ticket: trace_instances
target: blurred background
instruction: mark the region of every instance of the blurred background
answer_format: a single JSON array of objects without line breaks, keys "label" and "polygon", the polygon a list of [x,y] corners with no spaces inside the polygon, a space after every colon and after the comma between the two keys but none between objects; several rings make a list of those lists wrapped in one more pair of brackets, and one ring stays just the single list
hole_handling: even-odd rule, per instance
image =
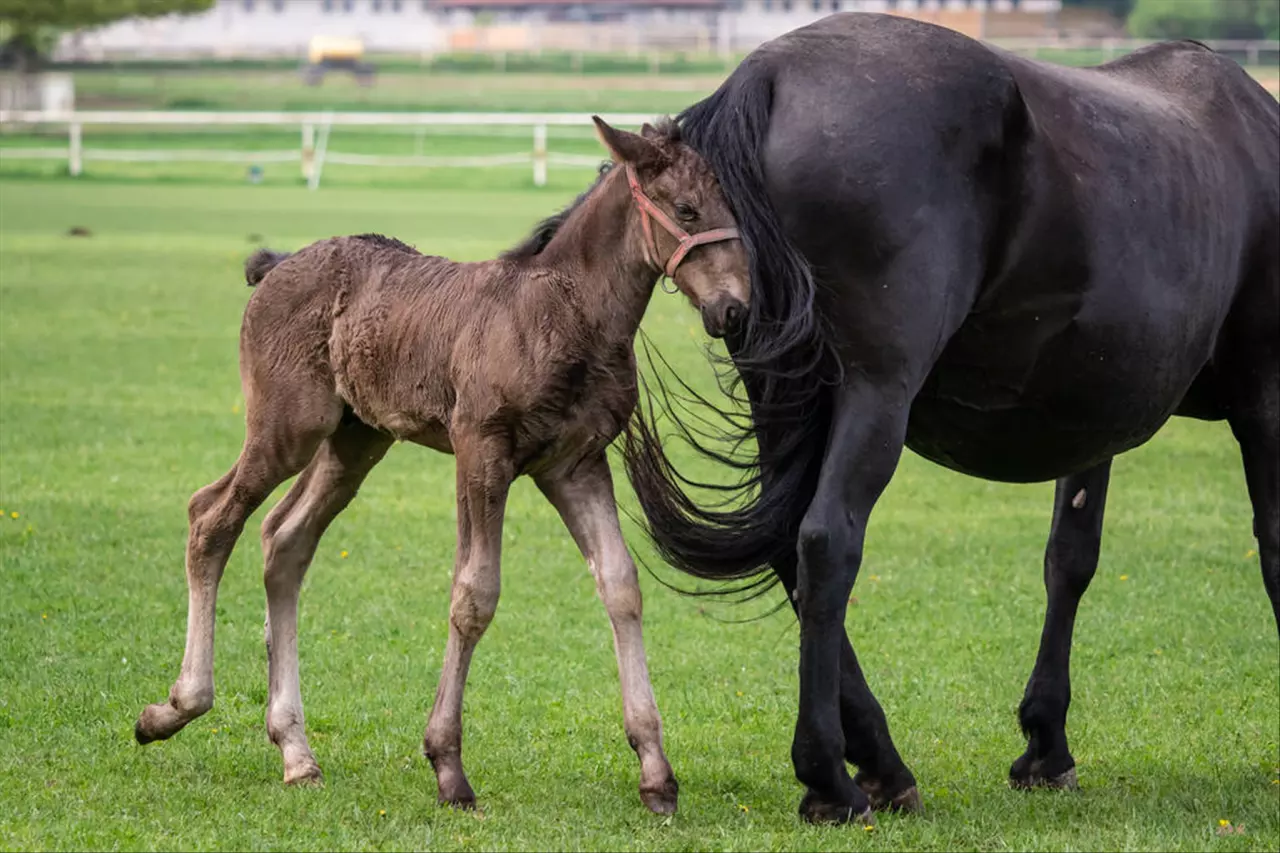
[{"label": "blurred background", "polygon": [[[468,183],[480,177],[460,169],[499,170],[511,184],[546,185],[549,172],[589,166],[598,153],[584,114],[605,111],[627,121],[681,109],[712,91],[743,56],[764,41],[835,12],[884,12],[936,23],[1025,54],[1068,64],[1102,63],[1156,38],[1197,38],[1234,57],[1274,92],[1280,89],[1280,3],[1275,0],[594,0],[0,0],[0,175],[106,175],[297,183]],[[545,122],[540,113],[573,113]]]}]

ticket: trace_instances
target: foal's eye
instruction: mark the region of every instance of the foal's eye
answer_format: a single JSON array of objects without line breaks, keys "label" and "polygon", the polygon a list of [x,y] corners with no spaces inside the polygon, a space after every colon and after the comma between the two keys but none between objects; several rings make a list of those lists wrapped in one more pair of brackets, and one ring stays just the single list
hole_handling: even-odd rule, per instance
[{"label": "foal's eye", "polygon": [[682,202],[678,202],[675,206],[675,211],[678,219],[685,222],[692,222],[698,218],[698,212],[691,206]]}]

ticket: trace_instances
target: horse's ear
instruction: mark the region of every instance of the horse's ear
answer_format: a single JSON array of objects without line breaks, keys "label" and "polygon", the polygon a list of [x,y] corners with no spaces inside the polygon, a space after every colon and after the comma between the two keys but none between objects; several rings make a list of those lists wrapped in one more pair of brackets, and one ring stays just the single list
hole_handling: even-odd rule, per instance
[{"label": "horse's ear", "polygon": [[600,140],[609,151],[615,162],[631,165],[638,168],[660,165],[664,155],[662,150],[654,143],[640,135],[613,128],[597,116],[592,116]]},{"label": "horse's ear", "polygon": [[641,136],[650,140],[658,140],[661,136],[660,132],[647,122],[642,125],[640,132]]}]

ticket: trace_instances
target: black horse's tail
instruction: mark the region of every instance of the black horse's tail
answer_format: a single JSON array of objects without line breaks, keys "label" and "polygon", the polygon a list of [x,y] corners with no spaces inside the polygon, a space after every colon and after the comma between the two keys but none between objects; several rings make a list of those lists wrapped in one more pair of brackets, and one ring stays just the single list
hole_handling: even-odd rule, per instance
[{"label": "black horse's tail", "polygon": [[[794,559],[799,526],[816,486],[830,421],[829,385],[837,376],[838,366],[815,305],[815,280],[808,263],[784,233],[766,191],[762,161],[773,101],[773,72],[768,63],[748,58],[713,95],[683,112],[678,119],[683,138],[709,162],[734,213],[750,259],[752,283],[749,317],[742,331],[727,341],[731,361],[720,364],[731,380],[724,385],[737,411],[723,411],[678,380],[685,393],[674,407],[666,384],[660,380],[632,419],[622,448],[627,470],[645,517],[647,532],[664,560],[688,574],[714,580],[753,579],[721,591],[764,590],[776,579],[764,570]],[[696,452],[737,470],[737,482],[730,485],[697,482],[678,471],[663,449],[655,426],[659,408]],[[714,436],[680,418],[709,410],[721,425]],[[689,486],[713,499],[702,503],[689,493]]]},{"label": "black horse's tail", "polygon": [[246,282],[250,288],[258,285],[273,268],[288,257],[292,253],[276,252],[263,248],[257,250],[246,259],[244,271]]}]

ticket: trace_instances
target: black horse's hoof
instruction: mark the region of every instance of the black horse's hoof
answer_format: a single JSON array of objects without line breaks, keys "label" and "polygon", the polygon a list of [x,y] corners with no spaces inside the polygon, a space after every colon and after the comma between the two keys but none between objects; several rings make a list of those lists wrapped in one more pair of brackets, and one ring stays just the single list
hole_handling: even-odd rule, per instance
[{"label": "black horse's hoof", "polygon": [[893,793],[887,792],[882,782],[860,771],[854,778],[854,782],[867,797],[873,810],[917,814],[923,812],[922,798],[915,784],[910,784]]},{"label": "black horse's hoof", "polygon": [[1039,788],[1074,791],[1079,789],[1077,772],[1073,762],[1062,768],[1060,764],[1056,769],[1051,763],[1040,760],[1029,759],[1024,755],[1018,759],[1010,769],[1009,782],[1011,788],[1019,790],[1029,790]]},{"label": "black horse's hoof", "polygon": [[874,826],[876,821],[873,811],[869,804],[828,802],[810,791],[802,798],[799,808],[800,815],[806,822],[816,824],[845,824],[857,822],[864,826]]}]

